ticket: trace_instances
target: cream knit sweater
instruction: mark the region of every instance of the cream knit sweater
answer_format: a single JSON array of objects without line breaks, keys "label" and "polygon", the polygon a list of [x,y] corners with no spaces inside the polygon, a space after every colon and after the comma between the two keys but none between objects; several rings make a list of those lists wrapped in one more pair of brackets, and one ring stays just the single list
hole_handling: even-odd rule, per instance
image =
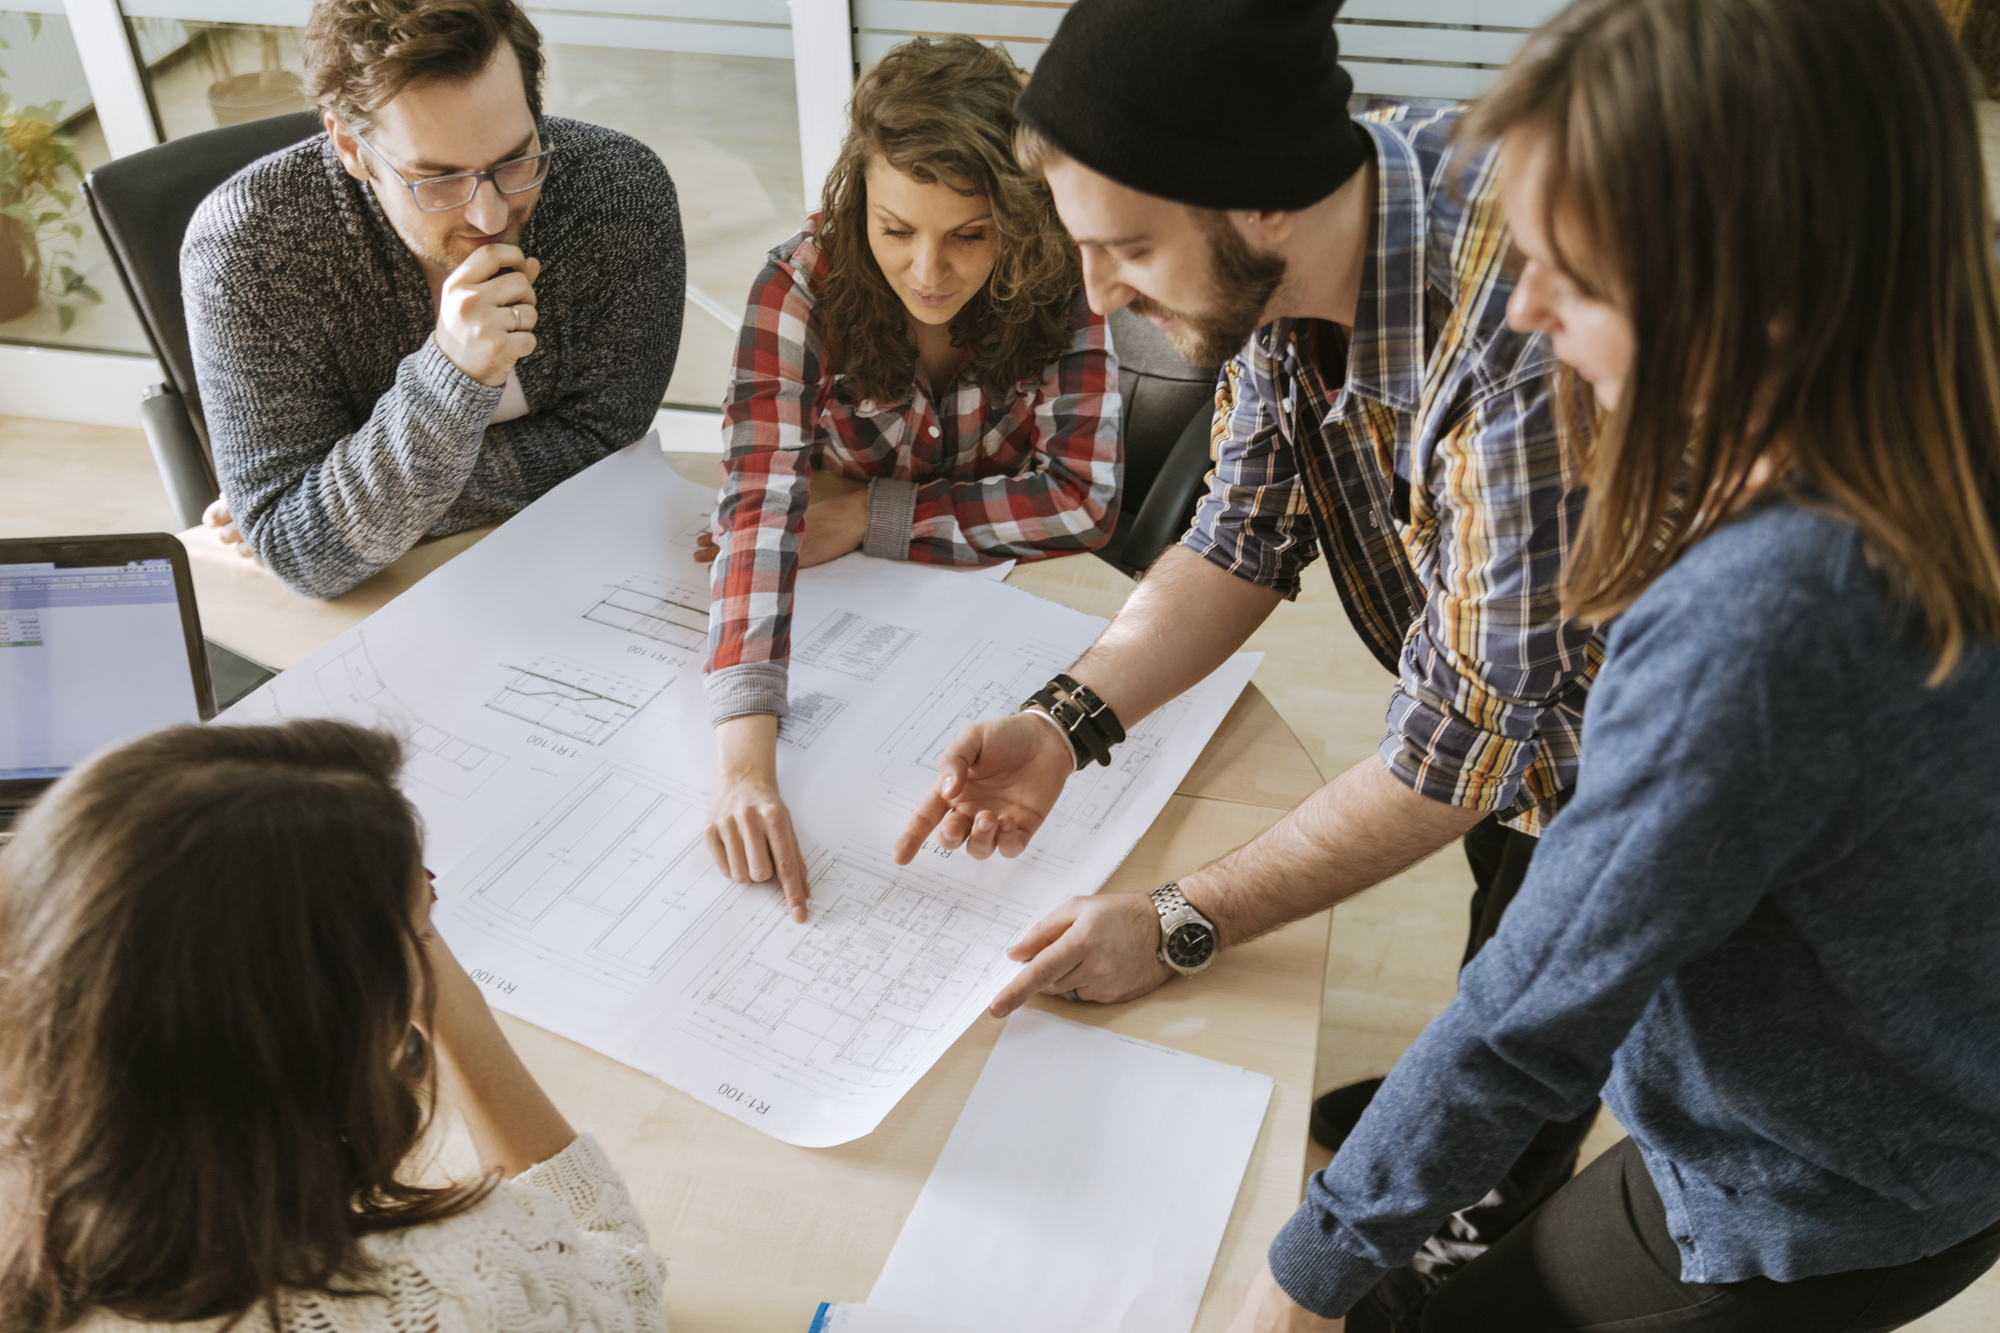
[{"label": "cream knit sweater", "polygon": [[[664,1260],[649,1247],[645,1226],[615,1169],[590,1135],[582,1135],[562,1152],[493,1190],[478,1206],[449,1220],[365,1238],[360,1247],[377,1271],[368,1284],[382,1295],[337,1298],[323,1293],[282,1295],[283,1333],[631,1333],[665,1333]],[[80,1333],[133,1333],[142,1328],[172,1328],[178,1333],[209,1333],[226,1325],[226,1319],[175,1325],[143,1325],[101,1312],[77,1326]],[[264,1319],[253,1316],[237,1326],[246,1333],[265,1329]]]}]

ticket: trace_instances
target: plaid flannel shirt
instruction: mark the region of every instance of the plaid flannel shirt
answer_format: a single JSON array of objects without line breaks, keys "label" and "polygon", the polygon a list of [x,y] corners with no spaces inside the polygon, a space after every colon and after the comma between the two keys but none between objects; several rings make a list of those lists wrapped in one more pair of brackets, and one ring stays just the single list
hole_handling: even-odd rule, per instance
[{"label": "plaid flannel shirt", "polygon": [[747,713],[785,714],[793,588],[813,466],[869,481],[866,555],[962,566],[1037,559],[1095,549],[1109,540],[1117,517],[1122,471],[1121,409],[1116,362],[1107,326],[1079,293],[1070,309],[1071,348],[1037,377],[1020,382],[1004,400],[992,402],[964,371],[939,393],[919,364],[907,396],[896,402],[860,399],[825,349],[810,285],[827,267],[813,240],[816,214],[798,235],[772,251],[751,292],[724,411],[725,473],[715,523],[719,552],[711,570],[711,615],[705,685],[713,723]]},{"label": "plaid flannel shirt", "polygon": [[[1493,152],[1454,159],[1447,142],[1456,114],[1398,111],[1364,123],[1376,148],[1377,198],[1355,324],[1343,350],[1338,328],[1314,321],[1280,321],[1260,331],[1225,368],[1218,387],[1214,471],[1184,546],[1238,575],[1295,597],[1303,568],[1323,553],[1350,619],[1375,656],[1398,677],[1379,754],[1394,775],[1425,797],[1466,808],[1502,811],[1515,827],[1538,834],[1576,780],[1585,699],[1603,650],[1598,638],[1560,615],[1558,579],[1583,503],[1566,474],[1554,422],[1555,361],[1545,339],[1509,331],[1504,316],[1513,285]],[[1345,382],[1329,387],[1319,366],[1345,362]]]}]

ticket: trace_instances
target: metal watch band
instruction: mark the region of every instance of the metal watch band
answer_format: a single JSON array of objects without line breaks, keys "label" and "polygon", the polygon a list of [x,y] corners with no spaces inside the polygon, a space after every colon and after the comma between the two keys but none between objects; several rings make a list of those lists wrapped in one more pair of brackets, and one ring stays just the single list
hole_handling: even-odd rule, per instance
[{"label": "metal watch band", "polygon": [[[1219,949],[1220,939],[1213,923],[1189,903],[1178,887],[1177,882],[1168,882],[1149,892],[1159,918],[1161,933],[1159,959],[1184,977],[1196,975],[1212,964]],[[1192,965],[1181,962],[1170,951],[1174,934],[1191,924],[1198,924],[1207,931],[1208,948],[1205,956]]]},{"label": "metal watch band", "polygon": [[1162,919],[1177,911],[1192,908],[1178,888],[1177,882],[1169,882],[1149,891],[1157,911]]}]

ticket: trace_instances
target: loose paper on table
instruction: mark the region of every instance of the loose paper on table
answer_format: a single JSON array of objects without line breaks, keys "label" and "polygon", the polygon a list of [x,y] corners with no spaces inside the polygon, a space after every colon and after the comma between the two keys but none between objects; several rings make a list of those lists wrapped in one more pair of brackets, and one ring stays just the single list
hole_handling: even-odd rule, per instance
[{"label": "loose paper on table", "polygon": [[228,711],[227,721],[334,715],[394,729],[409,742],[405,788],[425,819],[427,864],[442,871],[435,920],[496,1006],[616,1057],[787,1142],[824,1147],[869,1133],[1017,970],[1003,950],[1057,902],[1098,889],[1158,814],[1261,660],[1244,654],[1134,728],[1111,766],[1077,773],[1023,857],[979,862],[927,845],[912,867],[894,867],[888,848],[935,775],[936,754],[963,724],[1007,712],[1080,654],[1107,623],[973,573],[851,556],[799,574],[793,613],[790,714],[780,726],[779,775],[813,882],[810,920],[792,923],[774,886],[734,886],[714,866],[702,836],[714,781],[714,742],[699,674],[709,621],[705,570],[691,559],[714,493],[676,476],[644,440],[559,486],[473,547]]},{"label": "loose paper on table", "polygon": [[913,1331],[957,1325],[969,1333],[1184,1333],[1192,1327],[1271,1096],[1270,1077],[1031,1010],[1011,1016],[864,1307],[828,1307],[825,1329],[892,1330],[905,1318]]}]

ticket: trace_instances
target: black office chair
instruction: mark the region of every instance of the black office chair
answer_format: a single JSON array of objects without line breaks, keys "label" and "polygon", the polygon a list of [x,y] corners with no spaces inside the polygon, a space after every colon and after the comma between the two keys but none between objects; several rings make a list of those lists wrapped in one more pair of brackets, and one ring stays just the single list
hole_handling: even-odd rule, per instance
[{"label": "black office chair", "polygon": [[1119,360],[1124,432],[1125,486],[1120,516],[1111,541],[1094,553],[1125,573],[1137,576],[1185,533],[1210,469],[1210,433],[1217,368],[1193,366],[1180,358],[1157,327],[1126,309],[1109,317],[1113,344]]},{"label": "black office chair", "polygon": [[198,392],[182,300],[179,260],[185,230],[199,204],[217,187],[250,162],[308,138],[322,128],[317,114],[308,112],[272,117],[196,134],[114,160],[86,175],[83,190],[122,282],[167,380],[147,391],[140,415],[169,501],[182,528],[195,526],[219,489]]}]

